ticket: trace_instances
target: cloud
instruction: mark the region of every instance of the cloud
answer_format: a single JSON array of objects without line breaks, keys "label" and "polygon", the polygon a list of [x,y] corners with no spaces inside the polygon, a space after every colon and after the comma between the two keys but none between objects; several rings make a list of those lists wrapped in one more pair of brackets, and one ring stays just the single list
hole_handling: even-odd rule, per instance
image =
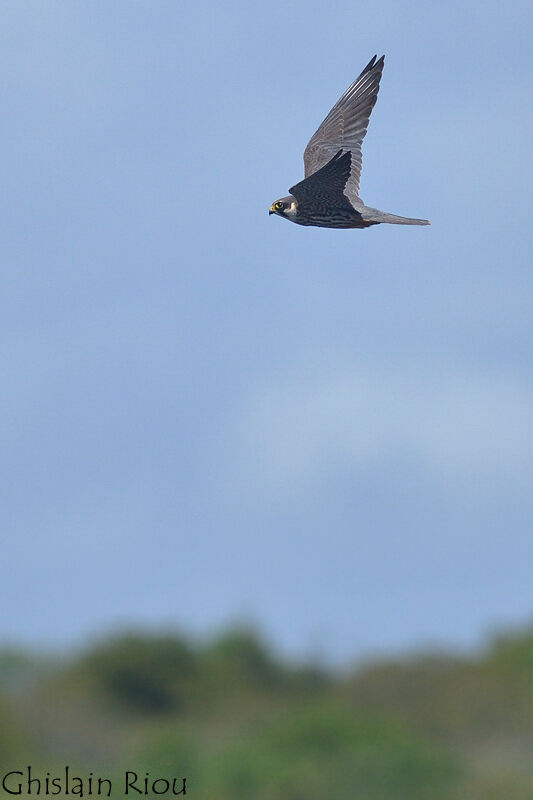
[{"label": "cloud", "polygon": [[466,364],[406,362],[401,363],[369,362],[360,361],[317,370],[309,375],[300,369],[253,390],[244,405],[237,429],[237,453],[245,483],[257,497],[269,498],[319,489],[323,476],[340,469],[365,476],[379,476],[394,464],[396,469],[414,471],[420,478],[459,492],[475,487],[483,492],[509,492],[523,471],[532,467],[531,443],[533,434],[533,388],[520,377],[502,370],[475,368]]}]

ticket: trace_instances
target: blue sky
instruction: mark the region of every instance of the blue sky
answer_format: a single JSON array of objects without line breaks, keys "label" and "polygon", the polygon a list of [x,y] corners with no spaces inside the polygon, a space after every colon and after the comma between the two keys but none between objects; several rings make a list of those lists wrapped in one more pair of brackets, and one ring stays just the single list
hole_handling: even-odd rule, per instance
[{"label": "blue sky", "polygon": [[[5,562],[2,584],[2,638],[39,645],[67,645],[121,624],[172,626],[202,635],[236,620],[254,622],[289,655],[317,654],[334,661],[428,645],[473,646],[492,630],[532,619],[533,418],[531,224],[531,11],[525,3],[317,3],[35,2],[2,3],[3,120],[0,137],[3,158],[1,307],[1,501]],[[431,228],[378,227],[362,231],[308,230],[268,216],[268,207],[302,176],[302,150],[321,119],[374,53],[387,55],[380,94],[363,148],[362,196],[368,204],[396,214],[431,218]]]}]

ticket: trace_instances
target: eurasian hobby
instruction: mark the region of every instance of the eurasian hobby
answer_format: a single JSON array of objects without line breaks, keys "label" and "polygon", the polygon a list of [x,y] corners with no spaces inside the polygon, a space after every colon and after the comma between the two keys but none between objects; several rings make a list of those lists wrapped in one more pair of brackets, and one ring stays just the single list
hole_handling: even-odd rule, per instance
[{"label": "eurasian hobby", "polygon": [[289,189],[290,195],[273,203],[268,211],[300,225],[336,228],[363,228],[382,223],[414,225],[429,225],[429,220],[407,218],[383,212],[365,205],[358,195],[362,160],[361,145],[367,130],[370,114],[376,102],[384,63],[384,56],[377,60],[375,55],[369,63],[328,114],[308,143],[304,153],[304,179]]}]

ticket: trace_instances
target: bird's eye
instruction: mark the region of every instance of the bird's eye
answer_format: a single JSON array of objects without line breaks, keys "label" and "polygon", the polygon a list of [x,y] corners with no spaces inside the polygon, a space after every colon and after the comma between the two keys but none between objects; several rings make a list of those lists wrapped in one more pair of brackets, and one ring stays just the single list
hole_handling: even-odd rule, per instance
[{"label": "bird's eye", "polygon": [[276,202],[275,207],[279,210],[283,209],[284,205],[282,202]]}]

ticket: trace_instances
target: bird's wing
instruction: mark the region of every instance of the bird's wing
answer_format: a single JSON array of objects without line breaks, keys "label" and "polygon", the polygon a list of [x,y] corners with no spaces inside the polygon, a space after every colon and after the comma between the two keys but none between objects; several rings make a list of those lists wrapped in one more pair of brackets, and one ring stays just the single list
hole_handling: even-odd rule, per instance
[{"label": "bird's wing", "polygon": [[325,165],[288,190],[294,196],[301,207],[311,202],[314,207],[329,207],[350,206],[343,192],[350,177],[351,169],[352,155],[350,151],[343,152],[341,148]]},{"label": "bird's wing", "polygon": [[375,55],[359,76],[334,106],[311,138],[304,152],[304,169],[306,178],[313,174],[329,161],[341,149],[352,153],[350,178],[346,190],[348,197],[358,198],[362,159],[361,145],[367,130],[370,114],[376,102],[384,63],[384,56],[377,60]]}]

